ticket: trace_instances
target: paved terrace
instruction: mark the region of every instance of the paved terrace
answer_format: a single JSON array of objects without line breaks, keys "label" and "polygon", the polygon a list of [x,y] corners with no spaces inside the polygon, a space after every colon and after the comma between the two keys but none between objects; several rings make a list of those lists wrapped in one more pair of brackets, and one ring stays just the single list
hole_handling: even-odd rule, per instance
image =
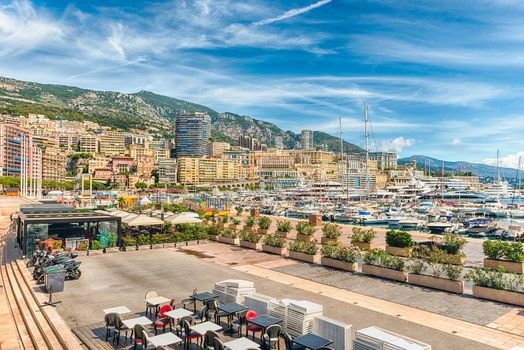
[{"label": "paved terrace", "polygon": [[[437,310],[430,312],[423,309],[396,303],[352,291],[343,285],[333,286],[317,282],[311,266],[267,254],[216,243],[210,243],[176,249],[160,249],[107,254],[100,256],[81,257],[83,275],[78,281],[67,281],[65,291],[55,296],[61,303],[57,309],[70,327],[75,328],[96,324],[103,320],[102,308],[123,305],[138,313],[144,311],[143,295],[149,290],[154,290],[169,298],[173,297],[178,302],[189,295],[195,287],[200,291],[211,290],[215,282],[230,278],[253,280],[258,292],[280,298],[307,299],[324,305],[324,314],[328,316],[353,325],[353,330],[375,325],[429,343],[436,349],[509,349],[517,344],[524,345],[524,333],[516,334],[524,329],[524,311],[507,306],[478,300],[453,299],[446,293],[417,291],[416,299],[430,297],[432,301],[439,300],[436,310],[447,304],[449,309],[459,308],[460,312],[450,314]],[[361,288],[375,289],[375,285],[371,285],[355,280],[348,284],[359,284]],[[388,282],[373,280],[385,288]],[[389,289],[382,289],[385,297],[389,293]],[[307,279],[297,276],[307,272]],[[461,311],[468,316],[460,317]]]}]

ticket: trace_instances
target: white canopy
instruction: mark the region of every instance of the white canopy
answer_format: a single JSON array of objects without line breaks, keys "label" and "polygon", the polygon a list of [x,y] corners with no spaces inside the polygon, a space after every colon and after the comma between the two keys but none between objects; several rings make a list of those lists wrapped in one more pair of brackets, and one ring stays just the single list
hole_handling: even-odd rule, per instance
[{"label": "white canopy", "polygon": [[145,226],[162,225],[164,222],[160,219],[146,215],[140,214],[135,214],[132,216],[127,216],[122,218],[122,222],[128,225],[129,226]]},{"label": "white canopy", "polygon": [[177,224],[196,223],[200,223],[203,221],[200,219],[192,215],[185,215],[189,213],[178,213],[180,214],[175,214],[167,217],[166,216],[165,221],[170,223],[173,224]]}]

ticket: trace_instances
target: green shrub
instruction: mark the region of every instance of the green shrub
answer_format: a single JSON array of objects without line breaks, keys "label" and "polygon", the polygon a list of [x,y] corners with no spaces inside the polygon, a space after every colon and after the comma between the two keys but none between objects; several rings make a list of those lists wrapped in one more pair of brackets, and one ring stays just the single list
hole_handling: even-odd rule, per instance
[{"label": "green shrub", "polygon": [[513,262],[524,262],[524,244],[517,242],[507,242],[492,240],[487,240],[483,242],[483,249],[484,253],[488,258],[498,260],[505,260]]},{"label": "green shrub", "polygon": [[391,230],[386,232],[386,244],[392,247],[405,248],[410,247],[413,243],[412,237],[410,233],[403,231],[401,231]]},{"label": "green shrub", "polygon": [[467,279],[472,282],[477,286],[498,289],[502,290],[507,289],[506,280],[504,275],[504,271],[501,269],[496,270],[492,269],[481,269],[476,267],[466,275]]},{"label": "green shrub", "polygon": [[449,254],[454,255],[459,253],[468,241],[466,239],[459,236],[450,232],[447,232],[443,237],[442,241],[439,245],[440,248],[445,251]]},{"label": "green shrub", "polygon": [[62,249],[63,245],[63,242],[61,240],[57,240],[53,242],[53,249],[58,250]]},{"label": "green shrub", "polygon": [[287,241],[283,238],[276,235],[266,235],[264,240],[264,244],[270,246],[279,248],[283,248],[285,246],[286,242]]},{"label": "green shrub", "polygon": [[427,266],[427,264],[424,260],[420,259],[415,259],[411,260],[409,265],[408,266],[408,270],[410,273],[419,275],[423,273],[421,272],[424,272]]},{"label": "green shrub", "polygon": [[246,227],[253,228],[256,224],[256,219],[254,217],[250,216],[248,217],[247,218],[245,224]]},{"label": "green shrub", "polygon": [[453,281],[459,281],[462,276],[464,268],[460,265],[455,265],[447,264],[445,265],[444,266],[444,271],[448,279],[452,280]]},{"label": "green shrub", "polygon": [[109,232],[108,234],[109,240],[109,247],[115,247],[117,243],[118,237],[118,235],[117,234],[113,232]]},{"label": "green shrub", "polygon": [[298,252],[311,255],[315,255],[316,254],[318,250],[317,245],[313,242],[299,240],[295,240],[290,244],[289,249],[292,251]]},{"label": "green shrub", "polygon": [[277,229],[279,232],[286,233],[290,232],[292,228],[291,222],[286,220],[282,221],[278,221],[277,224]]},{"label": "green shrub", "polygon": [[221,219],[222,223],[227,223],[229,220],[229,216],[225,215],[226,216],[222,216]]},{"label": "green shrub", "polygon": [[321,251],[322,256],[329,258],[346,262],[350,263],[354,263],[358,261],[358,257],[360,256],[360,252],[358,248],[352,247],[344,247],[338,244],[330,244],[322,246]]},{"label": "green shrub", "polygon": [[341,230],[340,226],[332,223],[325,223],[322,228],[323,233],[323,237],[331,239],[336,239],[340,237],[341,235]]},{"label": "green shrub", "polygon": [[90,244],[90,250],[99,250],[104,248],[104,247],[103,243],[97,240],[92,240]]},{"label": "green shrub", "polygon": [[241,221],[238,219],[232,219],[232,221],[233,225],[237,226],[241,224]]},{"label": "green shrub", "polygon": [[250,242],[254,243],[258,243],[260,240],[261,236],[256,233],[252,231],[243,229],[243,230],[240,231],[240,238],[241,240]]},{"label": "green shrub", "polygon": [[210,225],[207,228],[207,234],[210,235],[219,235],[220,230],[216,226]]},{"label": "green shrub", "polygon": [[302,221],[300,222],[298,222],[296,226],[296,229],[299,234],[310,236],[314,235],[314,234],[316,231],[316,227],[308,222]]},{"label": "green shrub", "polygon": [[219,231],[219,236],[228,238],[232,238],[234,239],[239,237],[238,233],[228,228],[226,228]]},{"label": "green shrub", "polygon": [[358,227],[353,227],[352,230],[351,242],[354,243],[370,243],[375,237],[375,231],[372,229],[368,229],[366,230],[362,228]]},{"label": "green shrub", "polygon": [[272,222],[272,220],[268,217],[263,216],[265,217],[260,217],[258,221],[258,227],[263,230],[265,230],[269,229]]},{"label": "green shrub", "polygon": [[372,249],[367,252],[364,257],[364,261],[366,264],[384,267],[400,271],[404,271],[405,267],[405,260],[399,257],[390,255],[383,250],[377,249]]},{"label": "green shrub", "polygon": [[123,237],[123,245],[126,246],[136,246],[136,238],[135,236],[127,235]]},{"label": "green shrub", "polygon": [[243,210],[241,207],[237,207],[236,210],[236,215],[239,216],[242,214]]}]

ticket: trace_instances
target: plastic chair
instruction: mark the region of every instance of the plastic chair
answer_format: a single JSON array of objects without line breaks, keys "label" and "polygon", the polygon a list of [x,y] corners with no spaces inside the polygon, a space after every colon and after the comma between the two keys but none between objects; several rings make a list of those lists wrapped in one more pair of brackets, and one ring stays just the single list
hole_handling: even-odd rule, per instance
[{"label": "plastic chair", "polygon": [[133,330],[134,336],[134,340],[133,349],[136,349],[136,346],[139,345],[144,349],[147,347],[143,346],[144,342],[147,342],[143,333],[148,333],[143,325],[138,324],[134,326]]},{"label": "plastic chair", "polygon": [[206,305],[199,313],[199,314],[194,316],[193,319],[195,322],[199,322],[201,323],[209,320],[210,317],[208,309]]},{"label": "plastic chair", "polygon": [[110,334],[111,329],[113,329],[114,331],[116,319],[117,314],[115,313],[108,313],[110,314],[106,314],[104,318],[106,331],[106,335],[105,340],[107,341]]},{"label": "plastic chair", "polygon": [[193,339],[197,339],[197,345],[200,346],[198,343],[202,340],[203,336],[203,335],[191,330],[189,322],[187,320],[183,320],[183,326],[185,335],[184,342],[185,348],[187,349],[189,348],[189,344],[191,344]]},{"label": "plastic chair", "polygon": [[279,340],[282,329],[283,328],[279,325],[272,325],[268,327],[267,327],[262,337],[262,339],[264,346],[268,343],[269,347],[267,348],[271,349],[273,348],[273,344],[277,344],[278,350],[280,350],[280,344]]},{"label": "plastic chair", "polygon": [[117,314],[116,313],[115,324],[115,329],[113,337],[113,343],[116,340],[117,345],[119,345],[120,337],[122,331],[125,335],[126,342],[127,340],[127,332],[131,330],[125,326],[122,321],[121,317]]},{"label": "plastic chair", "polygon": [[334,348],[328,346],[324,346],[317,349],[318,350],[334,350]]},{"label": "plastic chair", "polygon": [[254,341],[255,337],[255,333],[260,333],[262,339],[262,336],[263,328],[253,324],[248,321],[251,319],[257,317],[257,315],[256,311],[251,310],[247,312],[246,317],[247,324],[246,329],[246,337],[250,336],[249,335],[249,332],[252,332],[252,338]]},{"label": "plastic chair", "polygon": [[[146,301],[146,316],[150,314],[150,315],[154,315],[155,314],[157,310],[157,306],[151,304]],[[155,291],[150,291],[146,293],[144,299],[147,300],[151,298],[158,297],[158,293]]]},{"label": "plastic chair", "polygon": [[231,324],[232,331],[238,333],[238,337],[241,337],[242,333],[242,326],[245,326],[247,323],[246,319],[247,311],[248,310],[244,310],[237,314],[237,320],[234,320]]},{"label": "plastic chair", "polygon": [[286,348],[286,350],[301,350],[305,349],[304,347],[297,344],[293,344],[293,341],[291,335],[284,331],[282,331],[280,335],[284,340]]},{"label": "plastic chair", "polygon": [[[195,300],[192,298],[186,298],[181,301],[181,302],[182,305],[185,310],[188,305],[193,305],[194,313],[196,313],[196,300]],[[192,295],[196,295],[198,293],[196,288],[195,288]]]},{"label": "plastic chair", "polygon": [[164,314],[167,312],[172,311],[172,307],[169,305],[165,305],[160,308],[160,309],[157,320],[155,321],[153,326],[154,326],[155,335],[159,334],[158,333],[157,327],[162,327],[163,329],[164,334],[168,325],[170,327],[170,331],[172,331],[172,319]]},{"label": "plastic chair", "polygon": [[181,336],[186,333],[185,332],[184,325],[184,321],[186,321],[191,325],[193,318],[190,316],[186,316],[181,318],[178,320],[177,326],[175,330],[175,333],[179,336]]},{"label": "plastic chair", "polygon": [[224,345],[220,338],[215,338],[214,341],[214,350],[224,350]]},{"label": "plastic chair", "polygon": [[205,335],[204,338],[204,349],[207,350],[214,350],[214,341],[216,338],[220,338],[220,336],[217,332],[210,330],[208,330]]}]

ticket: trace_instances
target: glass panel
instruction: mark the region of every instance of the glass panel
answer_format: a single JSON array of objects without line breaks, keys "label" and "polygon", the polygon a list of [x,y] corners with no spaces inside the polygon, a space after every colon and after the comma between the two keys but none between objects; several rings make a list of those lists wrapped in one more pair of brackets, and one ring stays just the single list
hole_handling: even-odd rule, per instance
[{"label": "glass panel", "polygon": [[113,221],[109,221],[105,222],[100,222],[100,240],[104,245],[104,247],[112,247],[116,246],[117,242],[117,222]]},{"label": "glass panel", "polygon": [[26,251],[26,256],[31,257],[35,248],[37,241],[42,241],[48,239],[48,230],[49,224],[27,224]]}]

